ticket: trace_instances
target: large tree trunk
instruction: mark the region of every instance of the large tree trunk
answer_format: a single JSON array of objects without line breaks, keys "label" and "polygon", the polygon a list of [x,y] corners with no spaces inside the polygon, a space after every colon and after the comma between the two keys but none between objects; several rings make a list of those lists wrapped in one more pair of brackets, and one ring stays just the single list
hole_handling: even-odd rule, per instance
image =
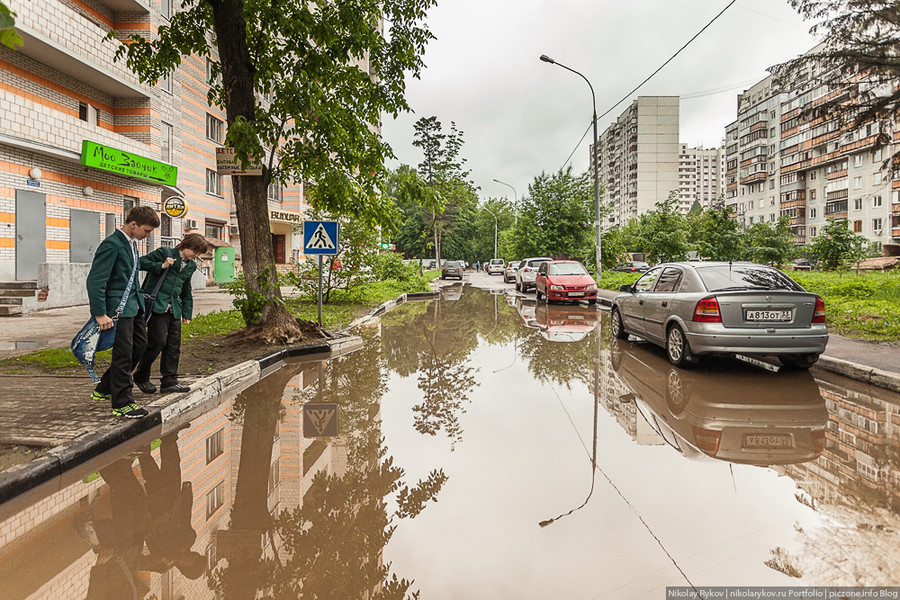
[{"label": "large tree trunk", "polygon": [[[262,293],[268,300],[258,321],[247,324],[254,334],[274,343],[292,343],[302,338],[302,331],[297,321],[282,304],[275,301],[281,297],[278,285],[271,236],[266,193],[268,174],[260,176],[232,176],[232,185],[241,237],[241,253],[245,284],[248,294]],[[256,99],[253,90],[253,67],[246,41],[246,26],[243,0],[213,0],[214,21],[222,72],[227,123],[229,127],[240,117],[252,122],[255,118]],[[266,277],[259,276],[266,271]]]}]

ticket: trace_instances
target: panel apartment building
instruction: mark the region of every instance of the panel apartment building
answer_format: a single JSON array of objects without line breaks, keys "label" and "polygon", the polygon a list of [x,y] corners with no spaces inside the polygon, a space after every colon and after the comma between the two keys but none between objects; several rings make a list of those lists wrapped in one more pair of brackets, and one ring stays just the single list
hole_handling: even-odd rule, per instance
[{"label": "panel apartment building", "polygon": [[[0,298],[2,312],[9,313],[85,303],[87,299],[83,283],[97,244],[120,224],[131,206],[148,205],[157,209],[170,196],[184,197],[189,212],[180,220],[161,215],[162,225],[143,245],[142,251],[176,244],[187,231],[203,234],[216,246],[233,245],[240,256],[236,215],[228,176],[218,174],[215,154],[225,137],[225,114],[207,103],[211,67],[217,56],[188,56],[171,76],[153,85],[144,84],[123,63],[113,60],[118,43],[103,39],[113,29],[121,36],[137,33],[150,39],[170,18],[179,0],[6,0],[17,16],[16,27],[25,44],[15,51],[0,46],[0,281],[31,289],[25,298]],[[270,187],[269,205],[276,262],[289,263],[302,245],[295,231],[304,207],[302,186]],[[156,175],[107,165],[85,166],[86,154],[98,154],[98,148],[117,156],[125,156]],[[208,260],[200,268],[209,272]]]},{"label": "panel apartment building", "polygon": [[725,147],[707,149],[689,147],[685,144],[681,144],[680,148],[678,172],[680,196],[680,211],[685,215],[697,201],[704,210],[724,197],[725,175]]},{"label": "panel apartment building", "polygon": [[654,208],[656,203],[667,198],[670,192],[679,189],[679,98],[666,96],[640,96],[599,136],[596,157],[601,186],[605,191],[603,202],[612,210],[602,226],[623,225],[633,218]]},{"label": "panel apartment building", "polygon": [[[814,70],[801,76],[787,87],[778,87],[770,75],[738,96],[736,121],[726,126],[726,200],[742,223],[748,226],[761,222],[774,223],[782,216],[789,217],[795,243],[811,243],[830,219],[846,220],[851,229],[880,244],[896,244],[900,239],[900,180],[890,180],[881,169],[883,161],[891,155],[900,140],[895,124],[869,124],[852,131],[842,130],[837,120],[807,119],[802,112],[827,98],[851,94],[851,84],[834,90],[821,81],[821,73]],[[886,133],[888,146],[875,150],[877,138]]]}]

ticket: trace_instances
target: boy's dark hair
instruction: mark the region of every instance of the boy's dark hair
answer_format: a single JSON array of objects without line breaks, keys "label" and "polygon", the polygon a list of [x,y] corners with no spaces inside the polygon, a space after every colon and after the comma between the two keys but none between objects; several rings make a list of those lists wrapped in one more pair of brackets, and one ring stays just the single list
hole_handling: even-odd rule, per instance
[{"label": "boy's dark hair", "polygon": [[194,251],[197,255],[201,255],[207,252],[209,244],[205,237],[197,233],[188,233],[175,248],[179,250],[188,249]]},{"label": "boy's dark hair", "polygon": [[137,206],[130,209],[125,218],[125,223],[135,222],[139,226],[149,225],[155,228],[160,227],[160,219],[155,209],[150,206]]}]

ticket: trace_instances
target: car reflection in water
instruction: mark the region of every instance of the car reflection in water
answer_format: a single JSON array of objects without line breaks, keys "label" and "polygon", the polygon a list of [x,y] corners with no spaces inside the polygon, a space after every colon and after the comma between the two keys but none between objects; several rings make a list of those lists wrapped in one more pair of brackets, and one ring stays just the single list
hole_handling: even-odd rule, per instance
[{"label": "car reflection in water", "polygon": [[543,337],[549,341],[556,342],[576,342],[582,340],[590,333],[595,330],[598,324],[598,319],[596,308],[592,306],[568,305],[552,305],[548,303],[539,303],[534,310],[535,321]]},{"label": "car reflection in water", "polygon": [[613,339],[611,350],[612,368],[621,380],[633,392],[636,407],[647,422],[667,443],[689,458],[698,458],[704,455],[725,461],[763,466],[799,463],[815,459],[824,449],[828,415],[824,400],[813,377],[806,371],[778,373],[777,377],[744,364],[724,363],[703,372],[690,372],[675,368],[654,348]]},{"label": "car reflection in water", "polygon": [[461,298],[463,291],[463,284],[460,282],[459,282],[441,287],[441,299],[447,301],[456,301]]}]

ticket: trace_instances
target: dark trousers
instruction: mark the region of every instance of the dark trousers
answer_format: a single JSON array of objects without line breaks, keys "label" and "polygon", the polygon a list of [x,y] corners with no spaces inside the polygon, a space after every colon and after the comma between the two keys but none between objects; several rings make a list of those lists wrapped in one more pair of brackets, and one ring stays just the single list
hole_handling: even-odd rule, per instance
[{"label": "dark trousers", "polygon": [[180,357],[181,333],[181,319],[177,319],[170,313],[159,314],[153,313],[147,325],[148,345],[134,374],[135,382],[146,382],[150,380],[151,367],[156,358],[162,354],[160,361],[161,387],[165,387],[178,384],[178,368]]},{"label": "dark trousers", "polygon": [[99,393],[112,395],[112,408],[121,408],[134,402],[132,389],[133,383],[131,373],[140,360],[145,351],[147,344],[147,333],[144,326],[143,313],[138,313],[137,317],[127,318],[119,318],[117,322],[110,367],[104,373],[95,389]]}]

